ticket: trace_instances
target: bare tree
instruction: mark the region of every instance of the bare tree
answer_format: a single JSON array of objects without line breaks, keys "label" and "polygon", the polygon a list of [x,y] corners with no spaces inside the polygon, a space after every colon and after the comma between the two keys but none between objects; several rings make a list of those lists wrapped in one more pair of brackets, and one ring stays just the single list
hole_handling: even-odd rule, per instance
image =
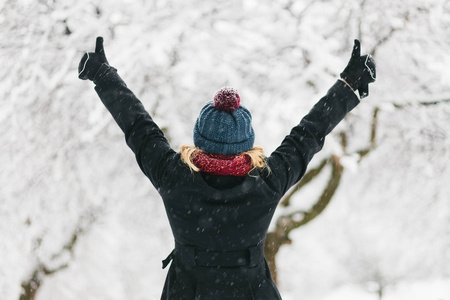
[{"label": "bare tree", "polygon": [[[291,240],[289,236],[292,231],[301,227],[309,223],[322,213],[332,200],[335,193],[339,186],[344,171],[344,167],[341,163],[338,155],[333,154],[329,157],[322,160],[316,168],[310,169],[298,183],[285,195],[280,204],[285,207],[290,207],[292,197],[305,186],[326,169],[325,166],[330,165],[331,169],[327,183],[321,194],[311,208],[305,211],[298,210],[291,213],[279,216],[276,222],[275,229],[267,234],[264,250],[273,278],[277,282],[276,256],[282,245],[290,244]],[[373,112],[370,139],[367,147],[350,154],[358,154],[360,160],[369,153],[376,148],[376,138],[379,108],[375,108]],[[345,132],[340,132],[341,144],[345,155],[347,148],[347,136]]]},{"label": "bare tree", "polygon": [[[74,253],[76,245],[78,244],[81,236],[87,233],[96,220],[98,214],[97,210],[92,210],[80,219],[73,231],[69,236],[69,241],[61,247],[60,251],[52,255],[50,262],[44,262],[37,258],[38,262],[32,271],[30,277],[21,283],[22,292],[18,300],[34,300],[39,289],[45,278],[53,275],[69,267],[70,263],[74,258]],[[36,244],[36,248],[39,248],[42,239],[37,239]],[[55,264],[56,261],[56,266],[49,266]]]}]

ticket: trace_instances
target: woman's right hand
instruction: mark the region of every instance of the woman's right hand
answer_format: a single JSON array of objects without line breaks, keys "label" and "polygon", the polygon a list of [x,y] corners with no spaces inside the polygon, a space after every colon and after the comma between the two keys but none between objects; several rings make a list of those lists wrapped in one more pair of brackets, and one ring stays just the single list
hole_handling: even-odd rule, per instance
[{"label": "woman's right hand", "polygon": [[354,45],[350,61],[340,76],[347,84],[349,84],[354,91],[358,90],[361,98],[368,96],[369,92],[368,85],[376,80],[376,73],[375,62],[371,55],[367,55],[361,56],[361,48],[360,41],[356,39],[354,42]]}]

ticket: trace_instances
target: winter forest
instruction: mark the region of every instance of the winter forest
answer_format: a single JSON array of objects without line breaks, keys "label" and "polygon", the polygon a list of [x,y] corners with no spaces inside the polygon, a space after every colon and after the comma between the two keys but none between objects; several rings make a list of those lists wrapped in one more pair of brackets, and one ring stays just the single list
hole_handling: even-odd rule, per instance
[{"label": "winter forest", "polygon": [[257,143],[269,155],[282,140],[337,79],[349,60],[354,38],[361,39],[363,54],[371,53],[377,63],[377,81],[370,85],[370,93],[327,138],[323,150],[313,159],[303,180],[288,193],[277,209],[269,231],[266,254],[284,300],[450,300],[450,16],[450,0],[304,0],[241,0],[219,1],[181,0],[77,0],[2,0],[0,4],[0,102],[0,300],[159,299],[167,270],[161,270],[161,262],[173,248],[174,244],[164,208],[157,192],[140,170],[118,127],[95,93],[92,82],[78,80],[78,64],[83,53],[94,50],[96,36],[103,36],[108,59],[165,133],[174,149],[192,142],[192,130],[201,107],[223,86],[232,86],[239,91],[243,103],[252,113]]}]

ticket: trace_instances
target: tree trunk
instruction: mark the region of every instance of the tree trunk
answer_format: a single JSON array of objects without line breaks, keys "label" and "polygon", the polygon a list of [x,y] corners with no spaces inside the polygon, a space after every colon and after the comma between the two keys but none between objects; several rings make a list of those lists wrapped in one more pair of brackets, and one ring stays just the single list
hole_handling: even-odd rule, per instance
[{"label": "tree trunk", "polygon": [[[340,163],[339,157],[332,155],[331,159],[328,161],[332,167],[330,178],[320,197],[319,198],[309,211],[299,211],[286,215],[281,216],[278,218],[275,230],[267,234],[264,249],[266,259],[270,269],[273,280],[277,283],[276,256],[281,246],[285,244],[290,244],[291,242],[289,235],[291,231],[308,223],[311,221],[321,213],[322,213],[331,200],[339,185],[343,170],[343,167]],[[312,173],[304,175],[305,180],[310,181],[322,171],[324,166],[320,165],[319,167],[310,171]],[[301,187],[305,185],[301,180],[294,189],[296,191],[300,190]],[[289,206],[291,201],[281,201],[288,204]],[[286,195],[290,198],[292,193]]]},{"label": "tree trunk", "polygon": [[37,291],[41,284],[41,277],[40,273],[42,273],[38,270],[34,270],[33,274],[29,280],[25,282],[24,281],[21,285],[23,290],[21,295],[20,296],[19,300],[34,300],[36,295]]}]

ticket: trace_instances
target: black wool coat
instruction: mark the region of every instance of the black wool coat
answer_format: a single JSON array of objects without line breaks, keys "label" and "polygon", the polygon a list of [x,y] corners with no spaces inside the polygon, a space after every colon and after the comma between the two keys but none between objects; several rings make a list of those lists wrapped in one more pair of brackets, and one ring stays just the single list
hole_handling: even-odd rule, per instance
[{"label": "black wool coat", "polygon": [[104,64],[94,79],[95,89],[104,104],[125,134],[127,144],[135,154],[139,166],[162,197],[175,241],[175,249],[164,263],[168,264],[173,259],[166,280],[161,299],[191,300],[224,299],[275,300],[281,297],[272,279],[263,254],[263,247],[267,231],[277,204],[288,189],[301,179],[312,156],[322,148],[325,136],[343,119],[345,115],[359,103],[358,96],[344,83],[338,80],[328,92],[284,139],[281,144],[267,159],[267,165],[271,169],[255,170],[247,177],[210,176],[193,172],[181,161],[180,155],[171,148],[163,133],[144,108],[142,104],[121,79],[115,69]]}]

